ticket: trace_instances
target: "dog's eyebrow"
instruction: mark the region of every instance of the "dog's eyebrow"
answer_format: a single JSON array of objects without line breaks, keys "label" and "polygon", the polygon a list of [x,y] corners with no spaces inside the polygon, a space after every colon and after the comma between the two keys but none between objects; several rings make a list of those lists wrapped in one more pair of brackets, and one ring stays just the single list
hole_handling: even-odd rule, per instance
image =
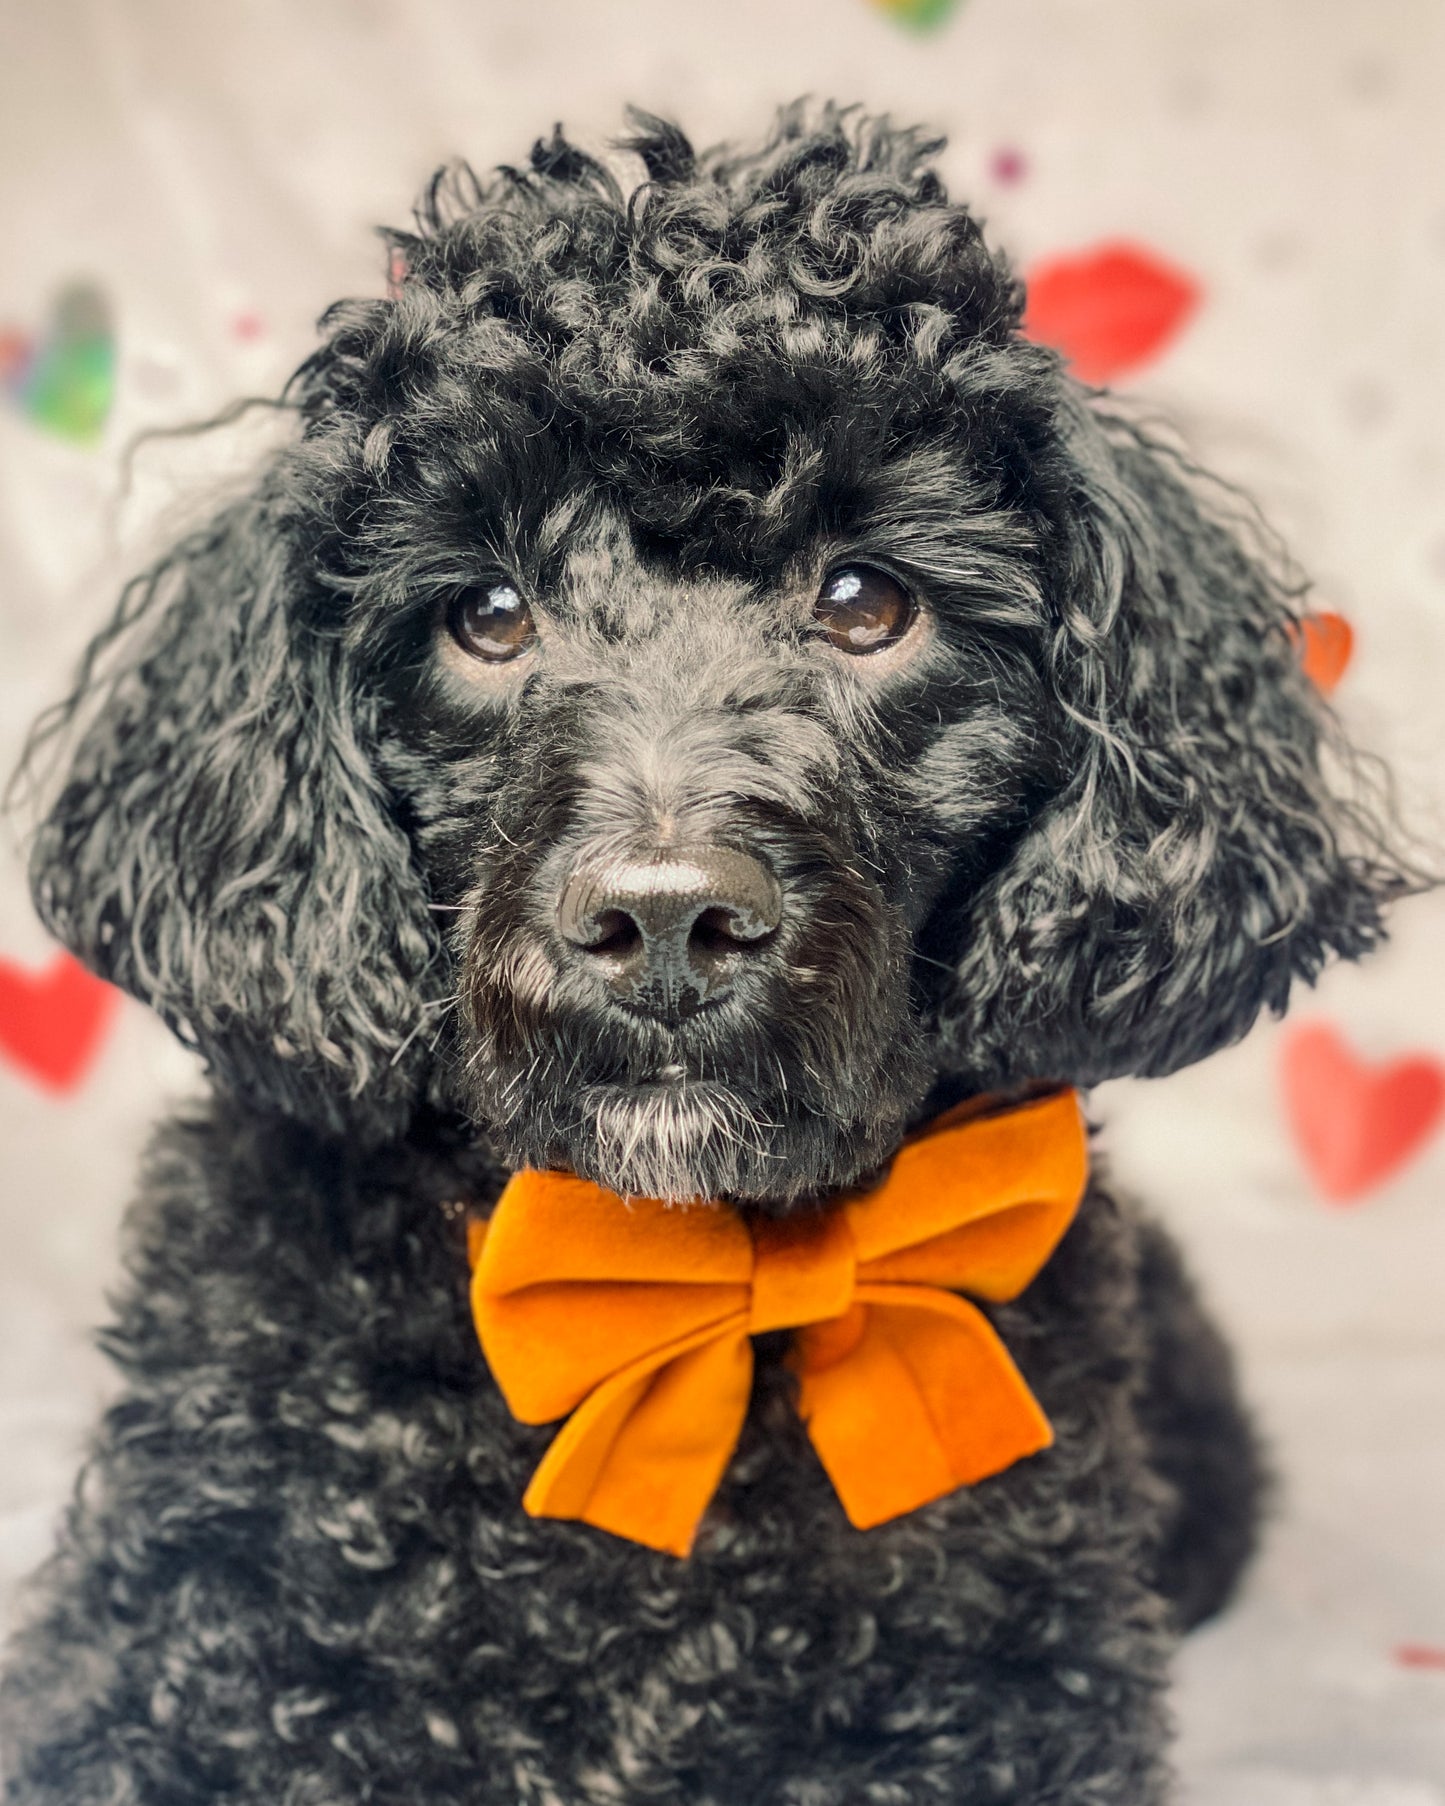
[{"label": "dog's eyebrow", "polygon": [[366,573],[354,581],[357,614],[370,607],[388,613],[424,602],[449,588],[497,575],[520,582],[533,594],[554,580],[576,529],[595,504],[578,485],[563,485],[560,495],[500,464],[497,483],[490,488],[474,457],[456,457],[446,469],[433,469],[427,487],[371,497],[357,541],[367,560]]}]

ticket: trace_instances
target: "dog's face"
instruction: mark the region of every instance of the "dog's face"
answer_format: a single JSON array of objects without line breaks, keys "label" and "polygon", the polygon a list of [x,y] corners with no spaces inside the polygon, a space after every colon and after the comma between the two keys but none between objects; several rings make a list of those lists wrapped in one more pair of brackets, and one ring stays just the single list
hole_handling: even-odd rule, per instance
[{"label": "dog's face", "polygon": [[532,507],[537,533],[560,506],[567,520],[548,559],[528,555],[526,500],[518,498],[522,541],[502,569],[465,542],[447,548],[437,568],[470,574],[415,597],[414,640],[393,681],[396,779],[412,800],[418,846],[459,972],[462,1096],[515,1162],[568,1166],[626,1192],[781,1201],[844,1182],[885,1158],[937,1074],[926,1011],[941,968],[925,941],[942,894],[975,885],[1059,774],[1034,656],[1040,606],[1022,529],[985,509],[960,513],[956,535],[940,539],[928,511],[941,474],[879,463],[872,500],[813,530],[777,568],[750,576],[640,554],[630,522],[608,501],[540,494]]},{"label": "dog's face", "polygon": [[[696,158],[676,130],[651,121],[635,145],[652,179],[632,197],[560,139],[536,148],[531,172],[433,197],[391,300],[342,306],[293,389],[306,426],[259,486],[145,578],[99,649],[118,661],[70,782],[36,844],[36,897],[62,939],[162,1010],[247,1095],[353,1133],[396,1134],[424,1098],[484,1126],[512,1161],[571,1167],[626,1192],[747,1199],[769,1209],[847,1183],[885,1159],[932,1092],[1167,1071],[1237,1036],[1330,954],[1365,951],[1401,878],[1362,815],[1335,797],[1320,768],[1329,723],[1296,665],[1290,595],[1193,496],[1178,463],[1087,402],[1051,355],[1018,337],[1019,288],[924,166],[928,143],[872,122],[792,111],[757,155]],[[132,649],[132,616],[156,620]]]}]

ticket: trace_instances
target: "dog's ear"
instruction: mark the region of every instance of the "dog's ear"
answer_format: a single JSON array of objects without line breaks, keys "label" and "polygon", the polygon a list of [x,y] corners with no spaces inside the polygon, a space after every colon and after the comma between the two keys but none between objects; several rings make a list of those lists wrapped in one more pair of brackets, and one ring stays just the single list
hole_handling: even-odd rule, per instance
[{"label": "dog's ear", "polygon": [[985,890],[945,930],[956,975],[943,1000],[939,1027],[947,1055],[986,1084],[1038,1076],[1087,1083],[1122,1074],[1163,1075],[1243,1036],[1264,1007],[1282,1011],[1294,978],[1312,982],[1329,956],[1359,957],[1381,939],[1383,905],[1418,882],[1387,850],[1382,824],[1349,795],[1360,770],[1298,658],[1298,589],[1281,580],[1224,513],[1212,514],[1181,460],[1131,427],[1097,413],[1080,398],[1065,401],[1063,476],[1041,506],[1050,617],[1044,680],[1056,710],[1059,786]]},{"label": "dog's ear", "polygon": [[70,773],[33,843],[32,888],[43,921],[90,968],[154,1007],[230,1089],[330,1128],[380,1137],[396,1131],[422,1084],[429,989],[438,966],[438,944],[411,851],[371,765],[375,706],[357,682],[340,635],[309,597],[285,483],[276,478],[190,536],[133,585],[87,657],[75,695],[56,712],[51,738],[79,718],[84,724]]}]

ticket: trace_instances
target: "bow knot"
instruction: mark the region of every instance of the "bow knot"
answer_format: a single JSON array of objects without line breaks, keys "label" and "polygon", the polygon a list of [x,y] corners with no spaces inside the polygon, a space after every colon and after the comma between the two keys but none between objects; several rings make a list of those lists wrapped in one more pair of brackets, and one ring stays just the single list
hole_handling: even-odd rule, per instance
[{"label": "bow knot", "polygon": [[625,1200],[573,1175],[528,1171],[517,1173],[474,1240],[473,1312],[484,1352],[513,1415],[532,1424],[567,1417],[523,1497],[531,1514],[576,1519],[683,1556],[740,1436],[752,1382],[752,1336],[784,1328],[796,1331],[787,1359],[798,1382],[798,1412],[852,1524],[866,1529],[1001,1470],[1053,1440],[1047,1420],[986,1317],[960,1291],[996,1303],[1017,1297],[1046,1261],[1077,1210],[1087,1176],[1086,1134],[1073,1092],[990,1113],[955,1112],[903,1147],[880,1187],[819,1215],[749,1224],[721,1206],[672,1207],[651,1199]]},{"label": "bow knot", "polygon": [[820,1323],[843,1315],[854,1298],[857,1265],[855,1245],[844,1213],[834,1212],[805,1219],[761,1222],[752,1229],[754,1255],[749,1312],[750,1335]]}]

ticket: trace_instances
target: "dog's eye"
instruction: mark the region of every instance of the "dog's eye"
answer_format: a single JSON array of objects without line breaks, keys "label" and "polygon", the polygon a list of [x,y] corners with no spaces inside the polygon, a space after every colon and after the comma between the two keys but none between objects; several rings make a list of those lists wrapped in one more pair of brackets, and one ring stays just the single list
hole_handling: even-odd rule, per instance
[{"label": "dog's eye", "polygon": [[463,591],[454,598],[448,609],[448,626],[457,643],[472,656],[494,662],[515,658],[529,646],[537,634],[530,607],[514,586],[504,582]]},{"label": "dog's eye", "polygon": [[825,579],[813,612],[833,645],[850,654],[868,654],[898,642],[907,631],[914,617],[914,602],[908,593],[892,576],[866,565],[850,565],[833,570]]}]

